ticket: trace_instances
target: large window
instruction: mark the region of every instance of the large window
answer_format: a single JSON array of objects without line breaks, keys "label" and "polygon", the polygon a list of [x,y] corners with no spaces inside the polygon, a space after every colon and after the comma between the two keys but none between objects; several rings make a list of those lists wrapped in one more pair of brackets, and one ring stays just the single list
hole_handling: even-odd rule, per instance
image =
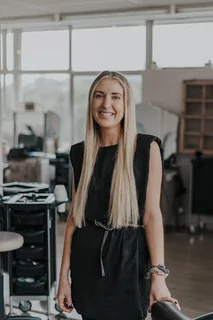
[{"label": "large window", "polygon": [[[142,102],[142,75],[138,74],[134,74],[134,70],[143,70],[145,65],[146,39],[145,26],[139,26],[137,27],[120,27],[72,30],[72,44],[70,53],[70,37],[68,29],[47,31],[23,31],[20,38],[20,32],[7,32],[5,41],[7,55],[6,59],[7,63],[5,71],[9,71],[7,75],[2,76],[2,87],[4,103],[4,113],[11,113],[17,107],[29,102],[35,103],[43,112],[52,111],[61,119],[60,138],[60,143],[70,144],[72,141],[76,142],[84,139],[85,134],[87,103],[89,87],[99,71],[106,69],[123,71],[127,71],[126,77],[129,79],[133,89],[135,105]],[[17,47],[22,50],[16,52],[17,58],[17,67],[19,67],[19,54],[20,56],[21,72],[14,72],[14,43],[17,43]],[[25,127],[27,128],[28,122],[36,120],[32,118],[26,119]],[[73,87],[70,86],[70,77],[73,77]],[[16,86],[14,92],[13,79],[14,77]],[[84,75],[79,75],[77,71],[83,71]],[[70,57],[72,57],[72,66],[70,66]],[[75,131],[74,138],[71,134]]]},{"label": "large window", "polygon": [[95,77],[95,75],[92,76],[74,76],[73,79],[73,99],[74,111],[74,115],[75,123],[74,121],[75,138],[75,142],[83,141],[85,137],[86,117],[88,102],[88,94],[90,86]]},{"label": "large window", "polygon": [[13,111],[15,106],[14,105],[14,76],[11,74],[7,74],[6,76],[5,74],[4,80],[5,84],[4,82],[5,89],[4,94],[4,102],[3,106],[5,111],[5,113],[9,114]]},{"label": "large window", "polygon": [[12,70],[14,67],[14,38],[13,33],[8,33],[7,36],[7,68],[8,70]]},{"label": "large window", "polygon": [[[86,119],[87,110],[88,102],[88,94],[90,86],[92,82],[96,76],[95,75],[91,76],[73,76],[73,91],[74,95],[73,100],[74,107],[75,129],[75,142],[83,141],[85,137]],[[129,81],[131,85],[133,90],[134,102],[137,104],[142,102],[142,75],[131,75],[127,74],[129,75],[125,75]]]},{"label": "large window", "polygon": [[213,33],[213,23],[195,23],[191,24],[185,24],[163,25],[154,26],[153,39],[153,59],[159,67],[197,67],[204,66],[204,64],[210,60],[213,62],[213,42],[211,41]]},{"label": "large window", "polygon": [[[7,33],[6,40],[7,59],[7,63],[6,67],[8,70],[12,70],[14,66],[14,62],[13,58],[14,50],[13,33]],[[0,33],[0,39],[1,37],[0,46],[0,69],[3,69],[3,34]]]},{"label": "large window", "polygon": [[142,103],[142,75],[137,75],[127,74],[129,75],[125,75],[129,82],[132,88],[133,92],[133,96],[134,102],[135,104],[139,104]]},{"label": "large window", "polygon": [[72,30],[72,66],[73,70],[80,71],[98,70],[99,71],[106,69],[115,70],[142,70],[145,66],[146,38],[144,25],[139,27],[123,27],[103,28],[76,30]]},{"label": "large window", "polygon": [[4,95],[3,84],[4,78],[3,74],[0,74],[0,87],[1,93],[0,97],[1,101],[1,109],[3,106],[3,99]]},{"label": "large window", "polygon": [[2,101],[2,126],[3,140],[10,149],[13,145],[13,118],[14,98],[14,87],[13,85],[14,79],[13,75],[4,75],[6,76],[1,75],[1,83],[2,97],[1,95]]},{"label": "large window", "polygon": [[14,106],[14,89],[13,85],[14,81],[14,76],[10,74],[4,75],[2,73],[1,78],[1,94],[2,106],[2,110],[3,114],[8,114],[13,110]]},{"label": "large window", "polygon": [[67,70],[69,66],[69,30],[58,30],[56,31],[28,32],[23,32],[22,37],[22,51],[21,56],[22,70]]},{"label": "large window", "polygon": [[3,43],[2,38],[2,34],[0,31],[0,70],[3,69]]},{"label": "large window", "polygon": [[[24,102],[34,102],[38,109],[45,111],[43,112],[51,111],[60,117],[60,144],[70,146],[71,138],[71,118],[69,98],[69,76],[65,74],[42,74],[44,75],[36,74],[23,74],[22,79],[20,105]],[[29,119],[30,122],[33,119]],[[37,126],[36,122],[34,126]]]}]

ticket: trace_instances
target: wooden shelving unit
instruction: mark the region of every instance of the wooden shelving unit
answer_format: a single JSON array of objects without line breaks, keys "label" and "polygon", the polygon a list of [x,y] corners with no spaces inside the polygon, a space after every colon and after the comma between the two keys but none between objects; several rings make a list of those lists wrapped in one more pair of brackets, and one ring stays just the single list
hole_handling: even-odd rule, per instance
[{"label": "wooden shelving unit", "polygon": [[180,127],[179,148],[179,152],[192,154],[196,151],[201,151],[205,154],[213,155],[213,80],[195,80],[191,81],[183,81],[183,99],[181,119]]}]

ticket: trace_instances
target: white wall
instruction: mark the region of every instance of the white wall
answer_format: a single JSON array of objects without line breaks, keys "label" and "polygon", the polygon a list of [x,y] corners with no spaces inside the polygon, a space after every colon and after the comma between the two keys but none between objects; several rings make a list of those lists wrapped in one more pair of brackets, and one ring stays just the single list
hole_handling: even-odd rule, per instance
[{"label": "white wall", "polygon": [[[205,80],[209,79],[213,80],[213,69],[205,68],[185,68],[181,69],[179,68],[177,69],[173,69],[155,70],[145,71],[143,75],[143,103],[146,104],[152,103],[152,104],[172,111],[180,114],[182,106],[182,86],[183,80],[196,79],[200,79]],[[196,225],[198,221],[198,215],[190,215],[189,208],[189,175],[190,161],[193,156],[178,154],[178,163],[185,186],[187,189],[187,193],[184,200],[184,208],[186,215],[185,219],[186,225],[191,223]],[[207,224],[209,229],[213,229],[213,217],[204,217],[200,216]]]},{"label": "white wall", "polygon": [[164,149],[164,159],[168,158],[172,153],[176,153],[177,149],[176,148],[177,132],[179,117],[167,111],[165,111],[157,106],[150,105],[150,104],[147,105],[143,103],[136,105],[136,110],[137,128],[138,132],[151,134],[159,137],[162,141]]},{"label": "white wall", "polygon": [[143,72],[143,104],[151,103],[158,106],[171,110],[175,112],[180,113],[181,109],[182,99],[182,84],[183,80],[194,79],[213,79],[213,69],[205,68],[185,68],[181,69],[179,68],[177,69],[151,70]]}]

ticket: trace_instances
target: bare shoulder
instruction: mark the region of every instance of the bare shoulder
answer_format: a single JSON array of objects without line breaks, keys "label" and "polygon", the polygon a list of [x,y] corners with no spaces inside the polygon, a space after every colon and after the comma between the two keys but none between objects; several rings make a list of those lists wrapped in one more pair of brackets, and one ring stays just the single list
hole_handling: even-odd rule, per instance
[{"label": "bare shoulder", "polygon": [[156,160],[160,160],[160,164],[161,162],[161,156],[159,144],[155,141],[152,141],[150,147],[150,158],[152,158]]}]

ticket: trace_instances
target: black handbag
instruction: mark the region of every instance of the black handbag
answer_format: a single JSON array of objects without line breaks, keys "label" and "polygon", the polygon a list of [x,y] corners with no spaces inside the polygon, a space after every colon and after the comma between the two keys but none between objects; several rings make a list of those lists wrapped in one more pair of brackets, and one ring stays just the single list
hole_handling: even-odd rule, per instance
[{"label": "black handbag", "polygon": [[169,301],[161,301],[154,303],[152,307],[151,314],[152,320],[213,320],[213,312],[203,315],[194,319],[192,319],[183,314],[182,312],[178,310],[174,303],[173,303]]}]

